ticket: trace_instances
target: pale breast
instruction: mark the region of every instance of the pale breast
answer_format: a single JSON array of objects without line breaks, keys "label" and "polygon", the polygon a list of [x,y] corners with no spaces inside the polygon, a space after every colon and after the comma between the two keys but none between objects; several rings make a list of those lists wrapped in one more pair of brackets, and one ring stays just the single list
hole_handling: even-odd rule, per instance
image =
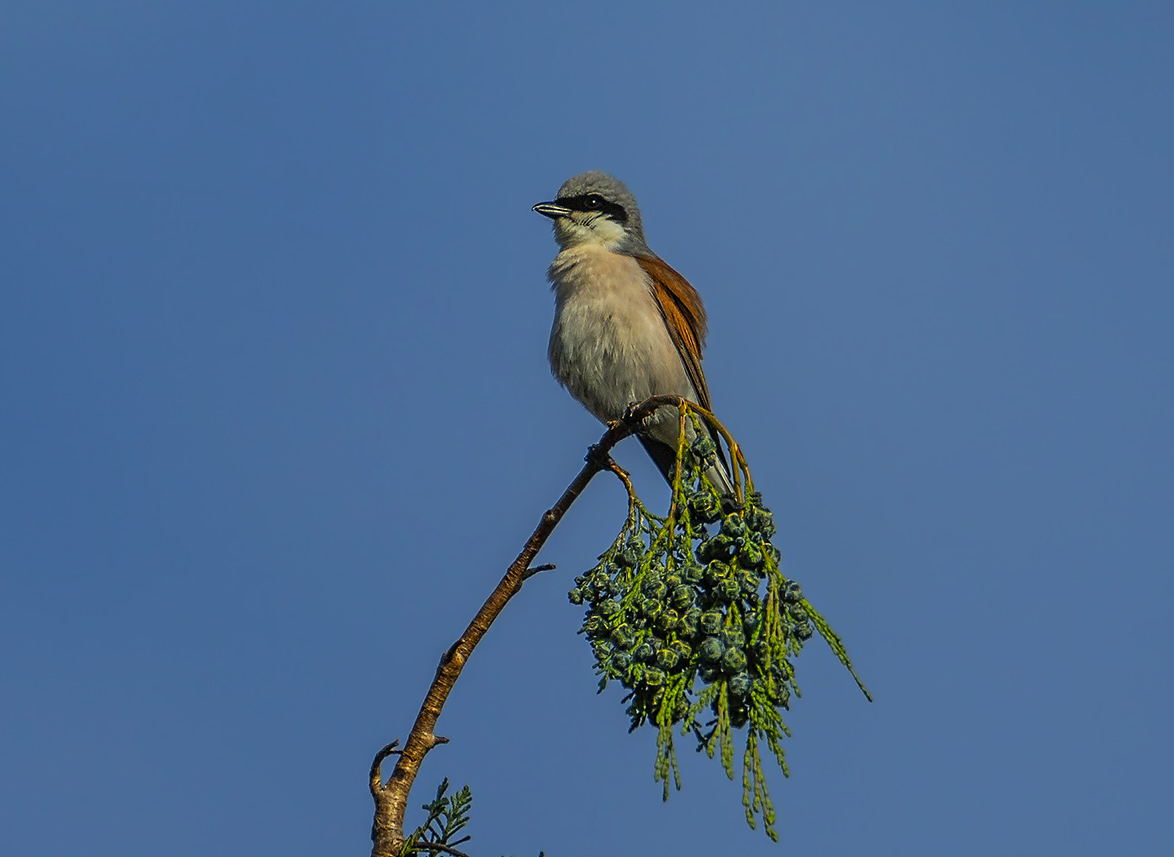
[{"label": "pale breast", "polygon": [[659,394],[677,394],[693,399],[695,393],[651,291],[646,275],[633,258],[613,253],[601,247],[578,246],[560,252],[550,267],[549,276],[557,300],[548,353],[553,375],[579,401],[602,422],[620,418],[629,404]]}]

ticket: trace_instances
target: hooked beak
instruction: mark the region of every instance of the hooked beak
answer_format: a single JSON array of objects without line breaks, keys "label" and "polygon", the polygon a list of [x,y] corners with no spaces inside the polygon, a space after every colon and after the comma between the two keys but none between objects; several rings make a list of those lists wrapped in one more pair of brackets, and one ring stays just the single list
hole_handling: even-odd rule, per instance
[{"label": "hooked beak", "polygon": [[570,215],[571,209],[553,202],[547,202],[534,205],[532,210],[553,220]]}]

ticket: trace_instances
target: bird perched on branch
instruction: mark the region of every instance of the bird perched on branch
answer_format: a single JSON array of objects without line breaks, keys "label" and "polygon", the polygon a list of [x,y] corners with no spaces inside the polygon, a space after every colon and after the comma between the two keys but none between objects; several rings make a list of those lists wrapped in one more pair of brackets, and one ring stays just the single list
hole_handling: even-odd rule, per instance
[{"label": "bird perched on branch", "polygon": [[[547,352],[554,377],[588,410],[606,424],[621,418],[629,405],[655,395],[676,394],[712,410],[701,361],[708,320],[699,295],[694,287],[647,246],[636,199],[623,183],[602,171],[589,171],[570,178],[562,185],[555,200],[533,206],[533,210],[553,220],[554,235],[560,249],[547,272],[557,304]],[[672,483],[679,436],[679,416],[675,408],[664,407],[652,415],[637,436],[661,472]],[[720,445],[714,437],[720,458],[705,475],[722,494],[733,490]]]}]

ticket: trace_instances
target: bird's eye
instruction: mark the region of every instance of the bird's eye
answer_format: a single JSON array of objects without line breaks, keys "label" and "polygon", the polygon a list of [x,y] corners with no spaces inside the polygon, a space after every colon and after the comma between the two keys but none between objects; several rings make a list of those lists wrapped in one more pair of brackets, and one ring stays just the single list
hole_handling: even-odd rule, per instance
[{"label": "bird's eye", "polygon": [[601,207],[603,201],[601,197],[597,195],[588,195],[585,201],[586,207],[590,209],[597,209]]}]

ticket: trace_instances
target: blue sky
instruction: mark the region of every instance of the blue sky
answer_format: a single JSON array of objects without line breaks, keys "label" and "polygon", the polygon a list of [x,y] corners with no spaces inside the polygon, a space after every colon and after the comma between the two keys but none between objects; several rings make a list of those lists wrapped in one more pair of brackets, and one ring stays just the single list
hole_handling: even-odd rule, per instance
[{"label": "blue sky", "polygon": [[[453,741],[428,757],[411,803],[420,805],[443,776],[474,788],[473,854],[504,854],[1157,854],[1169,849],[1171,551],[1174,320],[1174,13],[1162,3],[812,4],[521,4],[16,2],[0,13],[0,443],[0,820],[10,854],[90,854],[367,853],[371,808],[364,778],[373,751],[408,730],[437,662],[572,475],[601,428],[550,379],[544,353],[553,305],[543,275],[554,249],[547,221],[528,210],[574,172],[601,167],[625,179],[641,200],[650,245],[700,289],[712,317],[706,369],[716,410],[739,439],[778,522],[785,566],[844,637],[877,702],[869,705],[824,647],[811,645],[797,664],[804,695],[788,716],[791,779],[772,778],[782,846],[744,827],[739,785],[688,753],[684,789],[663,806],[652,778],[653,734],[628,734],[617,690],[600,695],[567,588],[609,542],[625,511],[619,485],[597,479],[541,555],[560,569],[531,580],[475,653],[438,726]],[[653,504],[666,492],[634,441],[617,451]]]}]

